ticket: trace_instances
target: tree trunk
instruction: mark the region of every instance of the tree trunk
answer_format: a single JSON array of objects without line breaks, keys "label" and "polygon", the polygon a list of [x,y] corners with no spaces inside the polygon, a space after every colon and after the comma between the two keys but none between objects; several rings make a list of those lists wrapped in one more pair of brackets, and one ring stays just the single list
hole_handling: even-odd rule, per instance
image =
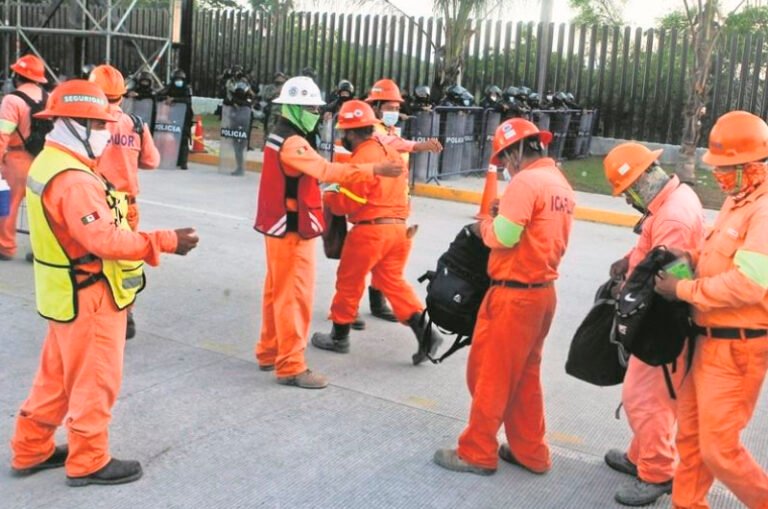
[{"label": "tree trunk", "polygon": [[701,137],[701,119],[705,115],[710,89],[710,78],[712,63],[712,56],[720,31],[720,27],[714,23],[714,6],[708,1],[703,11],[696,14],[695,19],[691,26],[693,50],[694,54],[693,73],[688,85],[688,96],[683,112],[683,131],[678,163],[676,172],[681,181],[694,185],[696,181],[696,149]]}]

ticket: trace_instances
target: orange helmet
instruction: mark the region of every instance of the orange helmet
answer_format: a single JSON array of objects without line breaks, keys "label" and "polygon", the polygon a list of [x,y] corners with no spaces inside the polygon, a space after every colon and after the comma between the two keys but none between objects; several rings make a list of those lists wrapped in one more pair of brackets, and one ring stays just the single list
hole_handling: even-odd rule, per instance
[{"label": "orange helmet", "polygon": [[345,102],[340,109],[338,115],[337,129],[353,129],[376,125],[381,122],[376,116],[371,106],[364,102],[359,100],[350,100]]},{"label": "orange helmet", "polygon": [[768,125],[759,117],[745,111],[731,111],[719,117],[710,131],[708,149],[702,158],[703,163],[713,166],[729,166],[768,159]]},{"label": "orange helmet", "polygon": [[110,113],[107,99],[103,91],[95,84],[85,80],[75,79],[60,84],[51,92],[44,110],[36,113],[34,117],[47,119],[59,117],[100,120],[111,122],[117,119]]},{"label": "orange helmet", "polygon": [[536,125],[529,121],[521,118],[513,118],[507,120],[498,126],[495,132],[492,144],[491,164],[498,165],[502,164],[499,158],[500,153],[505,149],[523,139],[536,136],[543,145],[548,145],[552,139],[552,133],[548,131],[541,131]]},{"label": "orange helmet", "polygon": [[87,81],[94,83],[100,87],[110,101],[120,98],[125,94],[126,90],[125,82],[122,74],[115,68],[109,65],[99,65],[92,70]]},{"label": "orange helmet", "polygon": [[45,77],[45,69],[43,61],[36,56],[31,54],[23,56],[10,66],[10,69],[19,75],[38,83],[47,83],[48,81]]},{"label": "orange helmet", "polygon": [[404,101],[401,95],[398,87],[396,83],[390,79],[381,79],[374,83],[367,98],[364,101],[369,103],[381,101],[388,102],[396,102],[403,103]]},{"label": "orange helmet", "polygon": [[640,143],[632,142],[626,142],[616,146],[607,154],[603,162],[605,177],[613,188],[613,195],[618,196],[631,186],[662,154],[662,149],[652,151]]}]

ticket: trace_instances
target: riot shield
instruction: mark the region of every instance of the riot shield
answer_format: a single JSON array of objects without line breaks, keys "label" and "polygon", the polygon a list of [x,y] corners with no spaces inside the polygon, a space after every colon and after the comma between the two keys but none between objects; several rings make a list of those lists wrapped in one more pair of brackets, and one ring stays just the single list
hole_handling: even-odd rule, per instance
[{"label": "riot shield", "polygon": [[445,122],[443,131],[444,135],[444,149],[442,153],[440,172],[441,177],[446,177],[458,175],[463,169],[463,154],[465,142],[465,126],[467,117],[467,113],[463,111],[457,111],[453,108],[449,109],[447,107],[445,112],[441,113],[445,118]]},{"label": "riot shield", "polygon": [[219,173],[238,175],[244,174],[245,168],[245,158],[251,125],[251,108],[247,106],[237,106],[223,105],[220,134]]},{"label": "riot shield", "polygon": [[[409,122],[409,137],[412,141],[421,142],[425,141],[430,138],[437,138],[439,135],[440,115],[432,111],[419,111],[415,115]],[[410,155],[410,168],[415,182],[427,182],[436,177],[438,172],[438,164],[440,155],[436,153],[426,152],[415,152]]]},{"label": "riot shield", "polygon": [[499,125],[501,120],[501,116],[500,112],[493,110],[486,110],[484,120],[482,146],[483,148],[481,158],[481,164],[486,165],[488,164],[491,156],[492,150],[493,139],[495,132]]},{"label": "riot shield", "polygon": [[325,159],[329,161],[333,160],[332,159],[334,138],[334,127],[336,120],[334,116],[333,118],[323,121],[319,126],[319,134],[318,153]]},{"label": "riot shield", "polygon": [[467,116],[465,121],[464,144],[462,155],[462,171],[476,170],[480,170],[479,158],[480,152],[480,136],[482,121],[482,110],[472,111],[467,111]]},{"label": "riot shield", "polygon": [[125,113],[134,114],[141,118],[150,128],[151,131],[154,131],[153,120],[154,122],[154,109],[155,103],[153,98],[143,98],[139,99],[135,98],[124,98],[120,106]]},{"label": "riot shield", "polygon": [[185,103],[166,102],[164,101],[157,104],[154,133],[153,131],[153,139],[160,153],[161,159],[159,168],[166,169],[172,169],[176,168],[179,154],[186,111],[189,105]]}]

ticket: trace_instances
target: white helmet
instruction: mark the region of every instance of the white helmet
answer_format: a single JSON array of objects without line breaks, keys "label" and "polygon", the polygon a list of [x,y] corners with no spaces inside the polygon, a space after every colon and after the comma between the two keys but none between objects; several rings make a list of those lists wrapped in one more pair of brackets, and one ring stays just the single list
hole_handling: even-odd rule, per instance
[{"label": "white helmet", "polygon": [[273,100],[273,103],[306,106],[320,106],[325,104],[321,96],[319,88],[311,78],[303,76],[299,76],[288,79],[283,85],[279,97]]}]

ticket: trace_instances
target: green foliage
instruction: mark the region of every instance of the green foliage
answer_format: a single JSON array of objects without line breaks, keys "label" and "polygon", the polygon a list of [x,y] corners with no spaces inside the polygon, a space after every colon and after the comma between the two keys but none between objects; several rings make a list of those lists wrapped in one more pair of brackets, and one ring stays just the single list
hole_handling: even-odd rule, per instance
[{"label": "green foliage", "polygon": [[673,11],[662,17],[657,20],[658,27],[664,29],[670,29],[674,28],[681,29],[687,29],[689,26],[689,21],[685,12],[683,9],[679,10]]},{"label": "green foliage", "polygon": [[626,4],[626,0],[569,0],[570,7],[577,13],[573,20],[574,23],[589,24],[598,24],[612,26],[620,26],[625,24],[623,17],[623,11]]},{"label": "green foliage", "polygon": [[758,34],[762,34],[764,38],[768,35],[768,6],[747,6],[737,12],[732,13],[726,18],[725,25],[725,33],[736,33],[743,34],[752,33],[754,37]]}]

